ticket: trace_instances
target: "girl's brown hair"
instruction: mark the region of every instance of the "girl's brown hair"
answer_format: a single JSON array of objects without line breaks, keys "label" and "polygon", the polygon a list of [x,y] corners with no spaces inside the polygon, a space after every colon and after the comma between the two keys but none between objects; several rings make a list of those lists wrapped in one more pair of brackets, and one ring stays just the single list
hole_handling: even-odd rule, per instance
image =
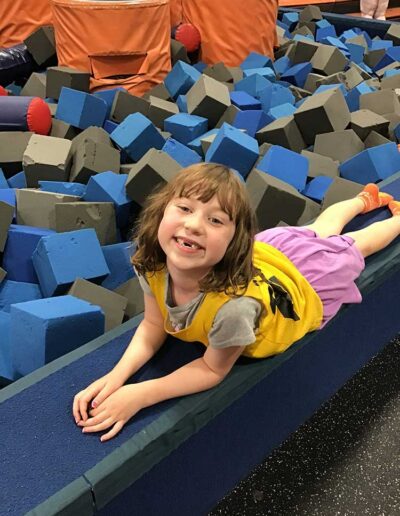
[{"label": "girl's brown hair", "polygon": [[158,229],[167,205],[173,198],[182,197],[194,197],[203,202],[208,202],[215,194],[223,211],[227,213],[236,226],[234,237],[228,247],[225,255],[200,282],[200,290],[204,292],[221,291],[235,295],[243,294],[248,284],[257,272],[252,262],[253,243],[256,230],[256,219],[244,184],[234,171],[225,166],[211,163],[191,165],[180,171],[172,181],[148,197],[135,227],[134,238],[136,245],[136,251],[132,258],[132,262],[139,274],[151,273],[164,268],[166,264],[166,256],[158,241]]}]

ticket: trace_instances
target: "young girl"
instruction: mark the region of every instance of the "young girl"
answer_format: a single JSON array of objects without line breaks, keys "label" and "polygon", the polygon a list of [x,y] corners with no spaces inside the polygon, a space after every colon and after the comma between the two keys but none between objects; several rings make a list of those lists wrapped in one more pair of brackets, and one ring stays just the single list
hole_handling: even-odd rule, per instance
[{"label": "young girl", "polygon": [[[370,184],[355,198],[330,206],[310,226],[274,228],[255,235],[255,217],[244,184],[232,170],[217,164],[200,164],[183,169],[170,184],[150,197],[147,206],[142,212],[136,236],[137,251],[132,259],[144,291],[145,307],[144,317],[121,360],[110,372],[76,395],[73,404],[73,413],[76,423],[86,432],[106,431],[101,438],[103,442],[116,435],[130,418],[143,408],[167,399],[211,389],[222,381],[240,355],[261,358],[282,352],[308,332],[321,328],[335,315],[343,303],[359,303],[362,297],[354,282],[364,268],[364,257],[382,249],[400,234],[400,202],[393,201],[392,196],[380,192],[375,184]],[[206,346],[204,356],[191,362],[162,378],[124,385],[127,380],[160,349],[168,333],[184,341],[200,341]],[[394,216],[361,230],[340,236],[343,226],[357,215],[387,205]]]},{"label": "young girl", "polygon": [[390,0],[360,0],[360,9],[362,17],[372,19],[372,18],[380,20],[386,20],[386,11]]}]

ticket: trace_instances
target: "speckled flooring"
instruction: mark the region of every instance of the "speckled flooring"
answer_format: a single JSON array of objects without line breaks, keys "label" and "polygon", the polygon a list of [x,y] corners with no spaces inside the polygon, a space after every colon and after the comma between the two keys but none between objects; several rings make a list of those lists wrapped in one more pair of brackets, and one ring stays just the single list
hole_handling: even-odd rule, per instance
[{"label": "speckled flooring", "polygon": [[218,504],[208,516],[261,516],[265,515],[284,516],[353,516],[400,516],[400,337],[390,343],[307,422]]}]

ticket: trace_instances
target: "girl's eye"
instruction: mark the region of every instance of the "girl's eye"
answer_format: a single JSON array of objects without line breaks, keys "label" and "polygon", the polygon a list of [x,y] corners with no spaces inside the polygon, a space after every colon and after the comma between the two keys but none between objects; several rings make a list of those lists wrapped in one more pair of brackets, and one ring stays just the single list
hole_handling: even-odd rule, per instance
[{"label": "girl's eye", "polygon": [[178,207],[181,211],[185,212],[189,212],[190,211],[188,207],[183,205],[178,205]]},{"label": "girl's eye", "polygon": [[211,220],[212,224],[220,225],[224,223],[219,219],[213,217],[209,220]]}]

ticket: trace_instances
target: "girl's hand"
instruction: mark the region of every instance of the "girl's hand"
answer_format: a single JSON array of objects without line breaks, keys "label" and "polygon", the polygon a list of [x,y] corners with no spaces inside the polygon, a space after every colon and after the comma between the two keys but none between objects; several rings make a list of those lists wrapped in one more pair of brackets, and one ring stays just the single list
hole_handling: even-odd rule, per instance
[{"label": "girl's hand", "polygon": [[91,384],[85,389],[75,395],[73,403],[73,414],[75,421],[77,424],[81,421],[86,421],[88,418],[88,404],[90,403],[92,408],[96,408],[101,403],[109,396],[123,385],[123,383],[111,370],[111,372],[100,378]]},{"label": "girl's hand", "polygon": [[124,424],[140,410],[145,407],[140,384],[133,384],[129,385],[124,385],[107,397],[97,408],[90,410],[89,414],[90,418],[77,424],[82,427],[84,433],[98,432],[113,427],[109,431],[101,436],[100,440],[103,442],[112,438],[123,428]]}]

